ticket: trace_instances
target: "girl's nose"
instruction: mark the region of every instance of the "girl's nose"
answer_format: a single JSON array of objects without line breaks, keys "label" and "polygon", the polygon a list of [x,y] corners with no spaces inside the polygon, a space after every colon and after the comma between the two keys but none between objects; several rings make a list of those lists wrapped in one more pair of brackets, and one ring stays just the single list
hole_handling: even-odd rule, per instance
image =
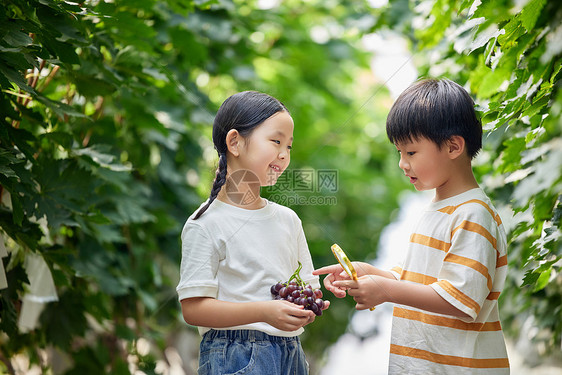
[{"label": "girl's nose", "polygon": [[282,160],[283,160],[288,156],[288,152],[287,150],[283,150],[279,152],[278,158]]}]

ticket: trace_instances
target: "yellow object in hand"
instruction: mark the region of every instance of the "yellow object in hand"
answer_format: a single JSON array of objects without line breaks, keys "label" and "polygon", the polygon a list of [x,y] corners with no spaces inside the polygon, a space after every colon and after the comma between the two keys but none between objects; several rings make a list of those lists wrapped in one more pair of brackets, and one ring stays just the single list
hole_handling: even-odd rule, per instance
[{"label": "yellow object in hand", "polygon": [[[352,263],[344,252],[338,244],[334,244],[330,247],[333,253],[339,263],[349,276],[352,280],[356,281],[358,280],[357,273]],[[375,310],[375,306],[369,309],[371,311]]]}]

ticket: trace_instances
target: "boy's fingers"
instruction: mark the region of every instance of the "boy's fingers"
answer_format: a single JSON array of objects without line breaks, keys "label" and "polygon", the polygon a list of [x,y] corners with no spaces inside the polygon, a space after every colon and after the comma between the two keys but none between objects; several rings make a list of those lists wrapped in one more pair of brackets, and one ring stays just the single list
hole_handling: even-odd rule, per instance
[{"label": "boy's fingers", "polygon": [[347,295],[345,290],[331,286],[333,287],[327,287],[328,290],[333,293],[335,297],[339,298],[343,298]]},{"label": "boy's fingers", "polygon": [[337,287],[340,288],[357,288],[358,286],[358,282],[354,280],[341,280],[339,281],[334,281],[332,284]]},{"label": "boy's fingers", "polygon": [[344,291],[338,289],[336,290],[332,290],[332,293],[338,298],[343,298],[347,296],[347,293]]},{"label": "boy's fingers", "polygon": [[369,308],[370,307],[366,305],[361,303],[357,303],[355,308],[357,309],[355,310],[365,310]]},{"label": "boy's fingers", "polygon": [[329,274],[338,272],[340,270],[341,266],[337,264],[333,265],[332,265],[319,268],[320,269],[313,270],[312,274],[314,275]]}]

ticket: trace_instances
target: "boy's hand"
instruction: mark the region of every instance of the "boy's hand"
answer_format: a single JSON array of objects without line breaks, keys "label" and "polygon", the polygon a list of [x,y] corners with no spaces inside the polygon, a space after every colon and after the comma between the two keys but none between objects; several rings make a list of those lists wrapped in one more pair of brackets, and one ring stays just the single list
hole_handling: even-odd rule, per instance
[{"label": "boy's hand", "polygon": [[366,310],[389,300],[388,295],[385,290],[387,279],[383,277],[374,275],[366,275],[361,277],[357,281],[351,280],[342,280],[333,282],[333,287],[341,289],[346,289],[348,294],[353,297],[357,303],[356,308],[358,310]]},{"label": "boy's hand", "polygon": [[346,296],[346,288],[337,287],[334,284],[335,281],[346,280],[351,280],[347,274],[339,264],[333,264],[335,265],[326,266],[313,271],[312,274],[317,275],[328,274],[323,281],[325,288],[330,291],[338,298],[342,298]]}]

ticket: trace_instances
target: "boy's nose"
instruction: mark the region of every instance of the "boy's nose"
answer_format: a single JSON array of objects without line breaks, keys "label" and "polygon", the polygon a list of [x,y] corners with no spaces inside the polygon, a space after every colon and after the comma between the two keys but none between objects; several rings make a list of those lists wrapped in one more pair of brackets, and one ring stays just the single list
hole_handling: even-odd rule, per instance
[{"label": "boy's nose", "polygon": [[278,156],[279,159],[284,160],[288,155],[288,151],[284,150],[285,151],[280,151],[279,155]]},{"label": "boy's nose", "polygon": [[401,156],[399,160],[399,167],[403,170],[405,170],[409,168],[409,164],[405,161],[403,157]]}]

